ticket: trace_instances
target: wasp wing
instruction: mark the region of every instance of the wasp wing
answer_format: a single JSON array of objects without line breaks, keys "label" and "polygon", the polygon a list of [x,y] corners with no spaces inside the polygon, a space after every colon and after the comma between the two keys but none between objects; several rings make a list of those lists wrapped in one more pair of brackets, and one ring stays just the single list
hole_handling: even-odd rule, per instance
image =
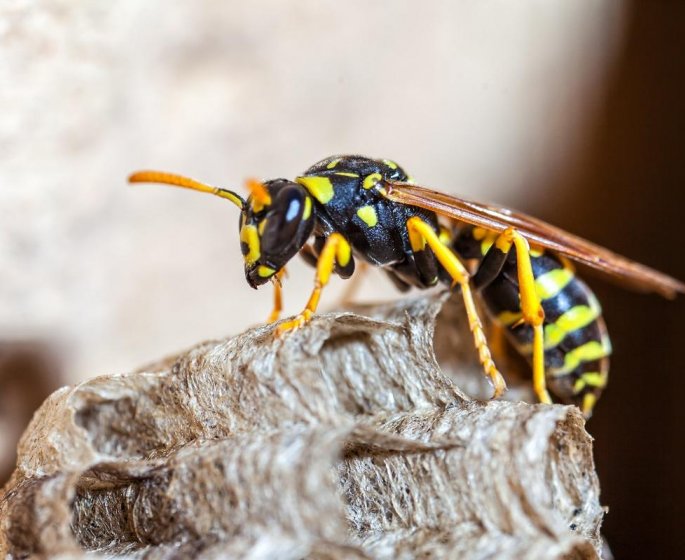
[{"label": "wasp wing", "polygon": [[411,184],[392,181],[384,181],[386,198],[395,202],[418,207],[433,211],[440,215],[497,232],[501,232],[510,227],[514,228],[532,244],[555,252],[617,278],[637,290],[657,293],[667,298],[673,298],[679,293],[685,293],[685,284],[667,275],[623,257],[605,248],[549,224],[543,221],[508,208],[474,202]]}]

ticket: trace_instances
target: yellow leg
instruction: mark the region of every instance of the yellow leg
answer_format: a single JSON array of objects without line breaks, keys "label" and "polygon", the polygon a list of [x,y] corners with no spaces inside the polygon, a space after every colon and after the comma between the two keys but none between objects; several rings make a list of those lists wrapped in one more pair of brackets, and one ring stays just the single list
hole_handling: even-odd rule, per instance
[{"label": "yellow leg", "polygon": [[552,401],[546,387],[544,356],[544,332],[543,328],[544,312],[535,287],[535,279],[530,258],[530,248],[526,239],[513,229],[509,228],[500,234],[495,242],[497,248],[504,253],[509,252],[513,243],[517,257],[517,268],[522,316],[521,322],[531,325],[534,331],[532,361],[533,371],[533,382],[534,390],[540,402],[551,405]]},{"label": "yellow leg", "polygon": [[337,262],[341,266],[345,266],[349,263],[351,256],[351,247],[345,238],[340,233],[333,233],[328,237],[324,246],[318,258],[315,280],[315,286],[303,311],[293,319],[283,323],[278,327],[277,334],[281,334],[299,328],[309,321],[317,309],[322,289],[328,282]]},{"label": "yellow leg", "polygon": [[282,302],[282,279],[287,275],[285,267],[280,270],[272,277],[272,281],[274,288],[274,303],[272,311],[269,316],[267,322],[270,323],[276,322],[279,318],[283,307]]},{"label": "yellow leg", "polygon": [[407,221],[410,243],[413,251],[417,252],[425,249],[426,243],[432,249],[437,259],[450,275],[453,281],[461,287],[461,291],[470,327],[483,369],[490,379],[494,387],[493,398],[498,398],[506,389],[506,384],[502,376],[496,367],[492,358],[483,329],[482,323],[477,312],[469,282],[470,276],[467,270],[451,249],[441,242],[439,237],[430,225],[416,216]]}]

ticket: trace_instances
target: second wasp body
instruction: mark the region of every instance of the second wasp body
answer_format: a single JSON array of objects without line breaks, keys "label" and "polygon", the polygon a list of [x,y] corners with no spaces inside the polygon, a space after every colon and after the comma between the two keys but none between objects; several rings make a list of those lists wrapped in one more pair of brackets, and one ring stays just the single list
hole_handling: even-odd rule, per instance
[{"label": "second wasp body", "polygon": [[[345,279],[353,275],[356,257],[383,268],[399,289],[428,288],[443,283],[460,291],[481,364],[499,396],[507,386],[494,364],[473,296],[478,294],[496,326],[504,330],[512,344],[532,364],[534,389],[541,402],[551,402],[547,387],[562,401],[577,403],[588,416],[607,381],[611,345],[598,302],[588,287],[575,275],[567,257],[620,277],[640,288],[656,291],[669,298],[685,290],[684,284],[531,217],[503,208],[479,204],[415,186],[396,162],[357,156],[333,156],[314,165],[294,180],[247,181],[252,195],[245,200],[233,191],[209,186],[181,176],[152,171],[139,172],[131,176],[131,182],[158,182],[204,191],[228,199],[240,208],[240,238],[247,282],[254,288],[273,280],[275,288],[275,308],[270,320],[277,320],[281,307],[280,280],[287,264],[298,252],[316,268],[315,287],[301,314],[277,326],[281,334],[305,325],[317,308],[321,292],[334,272]],[[475,272],[470,273],[465,261],[476,262]],[[454,220],[441,225],[438,215]]]}]

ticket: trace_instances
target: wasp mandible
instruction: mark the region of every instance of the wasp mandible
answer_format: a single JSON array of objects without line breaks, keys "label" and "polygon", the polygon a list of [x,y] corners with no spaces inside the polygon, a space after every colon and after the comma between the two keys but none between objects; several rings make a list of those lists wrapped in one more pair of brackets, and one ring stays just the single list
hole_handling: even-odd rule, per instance
[{"label": "wasp mandible", "polygon": [[[494,323],[503,329],[509,341],[532,365],[534,390],[541,403],[552,403],[548,389],[564,402],[577,404],[588,417],[607,382],[611,345],[599,303],[589,287],[575,275],[570,259],[619,278],[632,287],[671,298],[685,291],[685,284],[535,218],[501,207],[478,203],[417,186],[395,161],[344,154],[323,159],[294,180],[246,181],[250,195],[246,200],[233,191],[208,185],[185,177],[157,171],[142,171],[132,174],[128,181],[160,183],[211,193],[233,202],[240,210],[240,242],[248,285],[255,288],[272,280],[275,288],[275,305],[269,321],[277,321],[281,310],[281,279],[287,263],[299,252],[316,270],[314,288],[304,309],[295,318],[282,322],[276,331],[281,334],[303,326],[316,311],[322,290],[334,272],[345,280],[353,275],[356,257],[383,269],[401,292],[414,287],[425,289],[441,283],[460,290],[481,365],[494,386],[494,399],[500,396],[507,387],[493,360],[474,298],[477,294]],[[465,261],[478,263],[471,274]],[[442,224],[438,215],[450,221]]]}]

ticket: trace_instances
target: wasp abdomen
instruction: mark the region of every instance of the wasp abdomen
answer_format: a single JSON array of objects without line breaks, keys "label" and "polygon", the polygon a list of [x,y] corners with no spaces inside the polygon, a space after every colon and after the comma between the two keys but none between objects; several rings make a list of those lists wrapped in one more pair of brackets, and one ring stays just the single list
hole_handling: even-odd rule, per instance
[{"label": "wasp abdomen", "polygon": [[[550,253],[531,251],[531,260],[536,289],[544,311],[544,342],[545,368],[548,386],[561,400],[579,405],[584,410],[591,410],[607,381],[611,345],[599,303],[590,288],[575,275],[570,265]],[[508,337],[518,352],[530,360],[532,352],[533,329],[522,321],[519,294],[516,253],[512,250],[507,257],[500,271],[480,289],[483,301],[493,320],[506,331]],[[487,258],[496,234],[484,233],[475,228],[459,234],[454,247],[465,258],[478,258],[483,268],[487,268]]]}]

